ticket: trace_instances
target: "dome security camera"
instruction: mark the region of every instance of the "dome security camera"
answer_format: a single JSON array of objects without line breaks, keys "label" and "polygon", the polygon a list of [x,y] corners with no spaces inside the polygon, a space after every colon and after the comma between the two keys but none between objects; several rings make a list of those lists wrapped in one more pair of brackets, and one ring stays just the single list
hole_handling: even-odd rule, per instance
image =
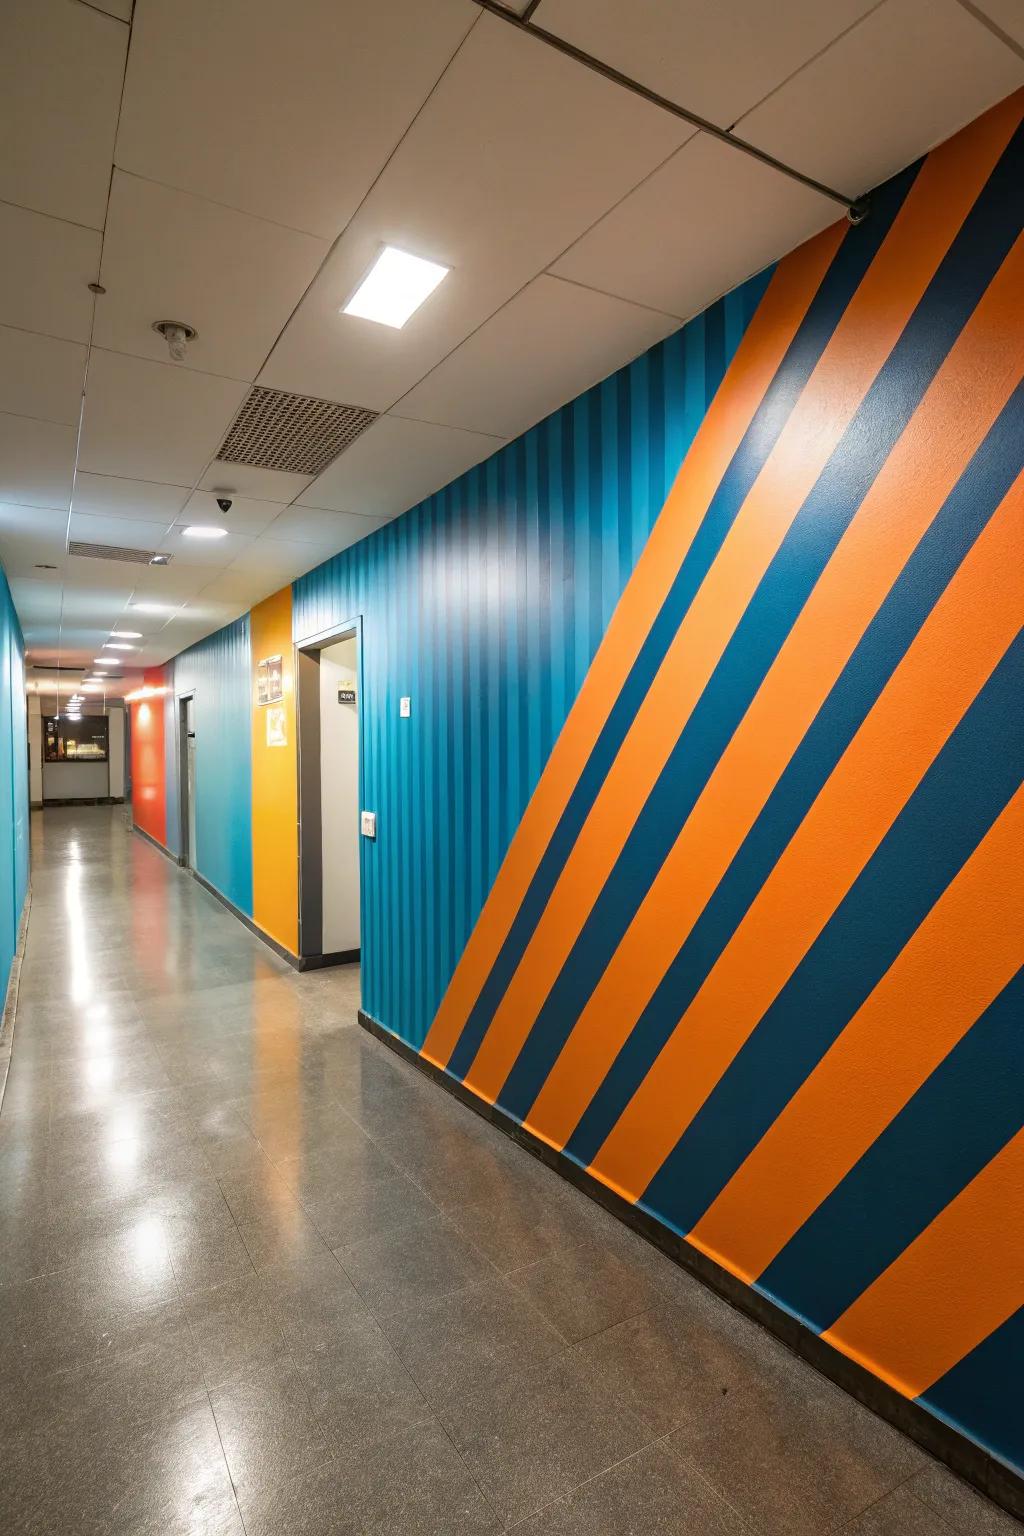
[{"label": "dome security camera", "polygon": [[229,512],[233,503],[232,498],[228,496],[218,495],[216,499],[219,508],[225,515]]}]

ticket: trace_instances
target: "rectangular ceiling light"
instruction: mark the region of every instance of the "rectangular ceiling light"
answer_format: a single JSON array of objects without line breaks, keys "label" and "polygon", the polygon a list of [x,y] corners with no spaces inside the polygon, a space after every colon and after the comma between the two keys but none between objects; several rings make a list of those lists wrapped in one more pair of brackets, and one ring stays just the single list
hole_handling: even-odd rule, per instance
[{"label": "rectangular ceiling light", "polygon": [[342,311],[346,314],[368,319],[395,328],[401,328],[451,270],[437,263],[411,255],[392,246],[385,246],[368,274]]}]

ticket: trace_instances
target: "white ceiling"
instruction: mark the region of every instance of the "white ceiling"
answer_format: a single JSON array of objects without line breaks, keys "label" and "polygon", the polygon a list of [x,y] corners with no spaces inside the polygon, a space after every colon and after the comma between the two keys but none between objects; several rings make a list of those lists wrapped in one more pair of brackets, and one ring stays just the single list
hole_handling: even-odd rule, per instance
[{"label": "white ceiling", "polygon": [[[716,297],[836,217],[836,205],[463,0],[290,0],[135,0],[45,0],[6,0],[0,15],[0,548],[33,657],[71,667],[90,664],[114,626],[143,631],[116,690],[449,481],[548,412],[629,360]],[[541,0],[533,22],[851,197],[884,178],[1024,82],[1024,32],[1018,0],[719,0]],[[375,409],[381,418],[317,478],[219,463],[215,453],[252,382]],[[451,266],[450,276],[401,332],[338,313],[384,241]],[[68,555],[68,539],[170,552],[165,569]],[[184,320],[199,332],[183,364],[171,363],[154,321]],[[228,536],[204,544],[182,535],[189,522],[218,522]],[[220,514],[214,492],[232,494],[230,514]]]}]

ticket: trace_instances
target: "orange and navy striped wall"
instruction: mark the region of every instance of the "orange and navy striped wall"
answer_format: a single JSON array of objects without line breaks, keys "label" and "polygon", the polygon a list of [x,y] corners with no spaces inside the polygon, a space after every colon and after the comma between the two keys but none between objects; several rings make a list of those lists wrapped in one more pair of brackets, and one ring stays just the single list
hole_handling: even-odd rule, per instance
[{"label": "orange and navy striped wall", "polygon": [[[362,617],[362,804],[378,813],[378,840],[362,845],[363,1007],[440,1067],[883,1379],[1016,1467],[1024,1470],[1024,1251],[1024,261],[1024,96],[1016,96],[877,191],[865,223],[833,227],[446,489],[294,584],[289,596],[197,647],[230,720],[246,721],[247,761],[199,771],[218,888],[267,890],[294,870],[294,781],[282,761],[261,763],[251,725],[252,647],[290,622],[295,642]],[[287,922],[291,889],[256,920],[273,932]],[[207,676],[188,652],[172,672]]]},{"label": "orange and navy striped wall", "polygon": [[1024,1311],[1024,258],[1024,98],[1016,96],[878,191],[865,224],[832,228],[780,263],[689,452],[524,813],[423,1046],[424,1055],[905,1394],[924,1403],[1018,1467],[1024,1462]]}]

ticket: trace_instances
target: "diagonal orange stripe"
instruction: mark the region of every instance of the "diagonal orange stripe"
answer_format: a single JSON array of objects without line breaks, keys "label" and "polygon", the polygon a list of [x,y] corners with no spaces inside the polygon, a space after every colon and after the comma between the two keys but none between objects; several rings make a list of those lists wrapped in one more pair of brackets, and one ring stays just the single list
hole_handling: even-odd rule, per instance
[{"label": "diagonal orange stripe", "polygon": [[765,395],[846,231],[839,223],[810,241],[777,269],[700,428],[616,609],[518,828],[421,1050],[437,1066],[445,1066],[505,939],[556,826],[706,512],[718,484]]},{"label": "diagonal orange stripe", "polygon": [[527,1118],[527,1128],[554,1146],[563,1147],[770,795],[804,735],[907,560],[1024,373],[1024,236],[1020,237],[944,363],[834,553],[575,1026]]},{"label": "diagonal orange stripe", "polygon": [[467,1075],[467,1085],[488,1101],[494,1101],[625,843],[690,714],[799,509],[837,445],[922,296],[1024,110],[1019,102],[977,123],[928,158],[751,489],[713,565],[689,609],[596,800]]},{"label": "diagonal orange stripe", "polygon": [[1021,474],[960,566],[683,1017],[597,1155],[592,1172],[632,1200],[643,1191],[851,887],[948,738],[1018,632],[1024,612],[1024,478]]},{"label": "diagonal orange stripe", "polygon": [[899,956],[837,1040],[688,1237],[690,1241],[749,1283],[757,1277],[846,1175],[1024,964],[1024,787],[1017,792]]},{"label": "diagonal orange stripe", "polygon": [[1014,1137],[822,1337],[908,1397],[918,1397],[1024,1304],[1024,1253],[1019,1216],[1024,1207],[1024,1129]]}]

